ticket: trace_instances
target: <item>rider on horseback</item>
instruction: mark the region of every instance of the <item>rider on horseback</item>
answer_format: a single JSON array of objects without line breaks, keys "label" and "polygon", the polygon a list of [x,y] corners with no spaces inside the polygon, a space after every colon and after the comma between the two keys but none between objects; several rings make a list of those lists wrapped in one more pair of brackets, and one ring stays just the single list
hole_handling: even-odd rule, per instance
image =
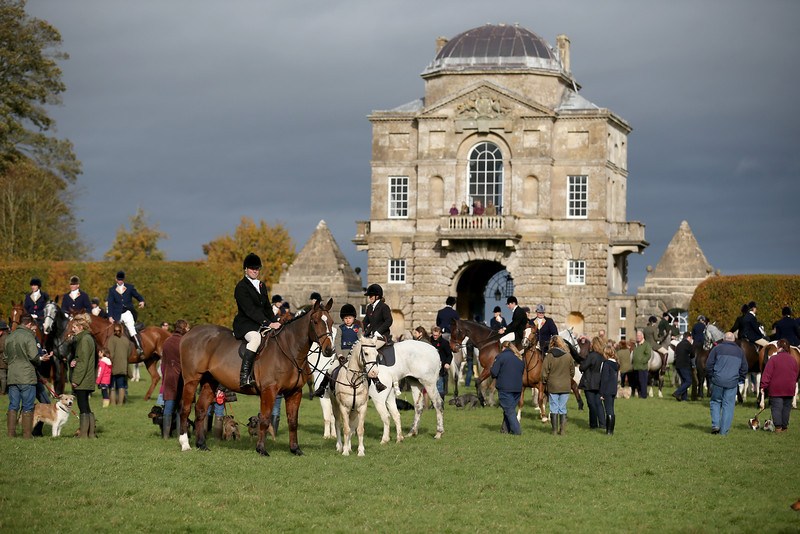
[{"label": "rider on horseback", "polygon": [[[369,304],[367,306],[364,321],[364,335],[368,337],[372,337],[377,340],[376,347],[380,348],[386,343],[390,343],[391,339],[390,328],[392,324],[393,320],[390,308],[383,300],[383,291],[381,286],[377,284],[371,284],[364,295],[368,297]],[[375,385],[378,392],[383,391],[386,387],[375,377]]]},{"label": "rider on horseback", "polygon": [[136,289],[132,284],[125,284],[125,271],[118,271],[116,275],[116,284],[109,289],[107,298],[109,319],[110,323],[119,322],[125,325],[131,337],[135,342],[137,353],[141,356],[143,353],[143,349],[140,335],[136,332],[135,324],[136,318],[136,312],[132,300],[133,298],[137,299],[139,308],[145,307],[145,299]]},{"label": "rider on horseback", "polygon": [[755,302],[751,301],[748,305],[748,312],[742,318],[742,323],[739,337],[747,340],[761,348],[769,344],[767,339],[766,339],[759,326],[756,316],[757,307]]},{"label": "rider on horseback", "polygon": [[515,351],[519,356],[519,352],[528,322],[527,316],[523,309],[519,307],[516,297],[512,295],[507,297],[507,305],[512,312],[512,319],[508,326],[498,330],[499,333],[504,335],[499,340],[501,344],[506,341],[514,342],[510,346],[512,351]]},{"label": "rider on horseback", "polygon": [[234,295],[238,310],[233,322],[233,328],[234,336],[238,339],[246,341],[246,346],[243,354],[240,375],[240,389],[256,385],[252,373],[253,364],[261,341],[260,328],[278,329],[281,325],[275,319],[271,304],[268,298],[265,284],[257,278],[262,266],[260,257],[253,253],[249,253],[243,261],[244,276],[236,285]]}]

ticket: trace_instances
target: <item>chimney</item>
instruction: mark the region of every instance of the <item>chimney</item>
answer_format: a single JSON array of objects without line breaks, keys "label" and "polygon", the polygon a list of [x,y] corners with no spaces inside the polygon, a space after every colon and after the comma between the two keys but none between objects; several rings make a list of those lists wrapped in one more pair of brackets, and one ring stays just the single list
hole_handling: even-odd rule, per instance
[{"label": "chimney", "polygon": [[560,60],[562,64],[562,67],[566,73],[571,73],[570,62],[570,41],[566,34],[561,34],[557,36],[557,45],[559,53]]},{"label": "chimney", "polygon": [[448,39],[444,37],[441,36],[436,39],[436,54],[438,54],[447,43]]}]

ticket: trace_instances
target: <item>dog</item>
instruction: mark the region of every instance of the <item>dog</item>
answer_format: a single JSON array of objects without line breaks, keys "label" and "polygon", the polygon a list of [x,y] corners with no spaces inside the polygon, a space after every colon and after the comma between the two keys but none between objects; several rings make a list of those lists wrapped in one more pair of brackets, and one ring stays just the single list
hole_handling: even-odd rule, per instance
[{"label": "dog", "polygon": [[748,420],[748,425],[750,429],[755,431],[759,430],[760,425],[759,421],[757,417],[755,417]]},{"label": "dog", "polygon": [[763,429],[765,431],[775,432],[775,427],[774,423],[771,419],[768,419],[764,422]]},{"label": "dog", "polygon": [[618,397],[627,399],[631,398],[632,390],[633,389],[629,386],[625,386],[627,387],[619,387],[618,390],[617,395]]},{"label": "dog", "polygon": [[234,440],[241,439],[238,423],[234,420],[234,416],[226,415],[222,417],[223,428],[223,432],[222,436],[223,440]]},{"label": "dog", "polygon": [[[148,414],[148,416],[156,426],[160,429],[163,427],[163,407],[158,405],[154,405]],[[172,419],[170,431],[170,435],[177,431],[180,417],[176,415]],[[188,423],[187,433],[190,433],[194,427],[193,421],[189,418]]]},{"label": "dog", "polygon": [[467,408],[471,409],[476,407],[480,405],[480,401],[476,394],[471,393],[453,397],[448,403],[457,407],[458,408]]},{"label": "dog", "polygon": [[61,431],[68,419],[75,399],[73,395],[63,394],[58,397],[56,404],[49,404],[37,403],[34,408],[33,426],[41,422],[48,424],[52,426],[52,437],[60,437]]},{"label": "dog", "polygon": [[396,398],[396,403],[397,409],[403,411],[407,411],[414,410],[414,405],[411,403],[405,400],[400,398]]},{"label": "dog", "polygon": [[259,433],[259,416],[251,416],[248,421],[247,427],[248,429],[248,434],[252,437],[257,437]]}]

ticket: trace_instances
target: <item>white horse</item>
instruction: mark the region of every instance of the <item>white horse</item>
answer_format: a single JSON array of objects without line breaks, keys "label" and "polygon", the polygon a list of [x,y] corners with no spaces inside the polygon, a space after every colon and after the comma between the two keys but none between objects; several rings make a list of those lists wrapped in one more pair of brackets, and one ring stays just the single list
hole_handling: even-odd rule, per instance
[{"label": "white horse", "polygon": [[336,451],[347,457],[351,452],[351,439],[355,428],[359,439],[358,456],[365,456],[364,442],[364,425],[368,403],[368,373],[377,375],[376,363],[377,353],[374,339],[360,338],[351,349],[346,368],[340,369],[335,379],[334,393],[331,398],[335,420],[335,426],[337,442]]},{"label": "white horse", "polygon": [[437,429],[434,439],[440,439],[444,431],[443,420],[443,403],[436,386],[441,363],[437,349],[428,343],[414,340],[405,340],[394,344],[395,362],[390,366],[378,363],[378,379],[387,388],[379,393],[372,383],[369,387],[369,394],[383,422],[384,430],[381,443],[387,443],[390,438],[390,414],[395,423],[398,443],[403,440],[400,417],[396,404],[396,398],[393,384],[398,382],[405,377],[411,388],[415,409],[413,424],[409,432],[409,436],[417,436],[420,417],[424,407],[422,388],[426,389],[436,411],[437,421]]},{"label": "white horse", "polygon": [[[312,372],[312,387],[314,391],[321,385],[322,381],[328,372],[333,368],[335,361],[335,354],[328,357],[322,354],[317,344],[313,343],[309,352],[308,358],[308,362]],[[326,388],[323,395],[320,399],[324,425],[323,434],[323,439],[332,439],[336,437],[335,423],[330,391]],[[334,329],[334,336],[338,329]]]}]

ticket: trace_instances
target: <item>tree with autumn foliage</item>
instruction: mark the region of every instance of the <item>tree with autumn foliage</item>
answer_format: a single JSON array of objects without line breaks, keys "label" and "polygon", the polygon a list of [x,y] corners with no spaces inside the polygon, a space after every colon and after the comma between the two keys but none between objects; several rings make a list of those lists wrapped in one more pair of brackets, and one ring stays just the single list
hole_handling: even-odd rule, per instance
[{"label": "tree with autumn foliage", "polygon": [[138,208],[136,214],[129,219],[130,225],[130,230],[126,230],[124,225],[119,228],[112,247],[105,253],[104,258],[109,261],[120,261],[125,262],[147,260],[165,260],[164,252],[158,249],[158,241],[168,236],[159,230],[157,225],[148,225],[146,214],[142,208]]},{"label": "tree with autumn foliage", "polygon": [[261,220],[257,225],[250,217],[242,217],[240,224],[235,230],[233,235],[225,235],[217,238],[208,243],[203,245],[203,251],[210,263],[225,265],[240,269],[244,258],[248,253],[252,252],[260,256],[262,261],[261,279],[269,286],[277,282],[283,270],[285,265],[289,265],[294,261],[296,254],[294,244],[287,229],[281,223],[271,226]]}]

